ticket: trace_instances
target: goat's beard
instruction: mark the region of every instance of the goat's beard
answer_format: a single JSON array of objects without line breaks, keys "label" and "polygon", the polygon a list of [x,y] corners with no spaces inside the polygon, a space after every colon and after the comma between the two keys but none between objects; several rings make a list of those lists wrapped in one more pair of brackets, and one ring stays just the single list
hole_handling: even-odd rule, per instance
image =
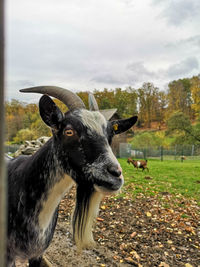
[{"label": "goat's beard", "polygon": [[89,248],[94,247],[95,243],[93,237],[92,228],[94,220],[97,217],[100,203],[103,197],[103,194],[99,192],[95,191],[92,184],[85,183],[83,184],[78,184],[77,186],[76,197],[76,203],[74,211],[72,223],[73,229],[73,237],[78,249],[80,251],[85,248]]}]

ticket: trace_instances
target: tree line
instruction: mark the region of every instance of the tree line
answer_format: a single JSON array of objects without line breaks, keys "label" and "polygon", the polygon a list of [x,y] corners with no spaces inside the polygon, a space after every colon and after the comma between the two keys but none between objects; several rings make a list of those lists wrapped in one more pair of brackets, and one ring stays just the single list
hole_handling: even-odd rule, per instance
[{"label": "tree line", "polygon": [[[99,90],[94,90],[93,93],[96,99],[100,109],[109,109],[116,108],[120,117],[124,118],[132,116],[134,114],[138,114],[138,121],[137,126],[140,127],[151,128],[153,122],[156,122],[159,129],[177,113],[182,114],[190,121],[198,121],[200,118],[200,75],[190,78],[186,78],[172,81],[168,85],[168,89],[165,91],[159,90],[153,83],[147,82],[142,85],[141,88],[136,89],[132,87],[128,87],[124,90],[120,88],[110,89],[104,88],[103,92]],[[50,135],[50,131],[42,121],[40,118],[37,104],[28,104],[15,99],[5,103],[6,123],[6,140],[9,141],[18,143],[26,139],[31,140],[43,135]],[[81,90],[78,94],[88,108],[88,92],[82,92]],[[54,100],[63,111],[67,110],[64,104],[58,100]]]}]

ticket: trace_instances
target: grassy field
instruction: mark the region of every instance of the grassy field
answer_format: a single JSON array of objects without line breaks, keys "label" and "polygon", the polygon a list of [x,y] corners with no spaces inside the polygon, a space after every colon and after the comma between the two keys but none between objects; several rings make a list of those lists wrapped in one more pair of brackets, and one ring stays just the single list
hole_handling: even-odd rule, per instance
[{"label": "grassy field", "polygon": [[118,159],[122,167],[125,180],[125,187],[129,188],[134,196],[141,193],[145,195],[152,195],[165,194],[169,193],[175,196],[182,195],[183,197],[192,198],[196,200],[199,206],[200,204],[200,161],[196,160],[187,160],[183,162],[170,160],[166,160],[162,162],[158,160],[148,160],[148,164],[149,172],[147,171],[137,170],[131,163],[130,166],[127,162],[127,159]]}]

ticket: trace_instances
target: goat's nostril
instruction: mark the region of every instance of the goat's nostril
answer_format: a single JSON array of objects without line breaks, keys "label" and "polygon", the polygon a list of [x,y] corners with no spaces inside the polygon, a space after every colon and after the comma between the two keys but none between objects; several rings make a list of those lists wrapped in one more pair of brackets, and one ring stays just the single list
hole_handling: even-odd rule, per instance
[{"label": "goat's nostril", "polygon": [[108,168],[107,166],[107,171],[112,175],[118,177],[120,177],[122,173],[121,170],[113,166],[109,166]]}]

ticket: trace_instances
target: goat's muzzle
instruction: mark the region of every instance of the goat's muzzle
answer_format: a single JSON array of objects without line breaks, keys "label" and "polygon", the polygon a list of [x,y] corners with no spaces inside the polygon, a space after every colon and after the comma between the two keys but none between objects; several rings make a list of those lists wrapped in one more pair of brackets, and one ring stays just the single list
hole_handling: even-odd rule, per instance
[{"label": "goat's muzzle", "polygon": [[95,190],[103,194],[108,194],[117,193],[120,189],[122,186],[124,182],[124,179],[122,174],[122,170],[120,166],[110,165],[108,165],[106,169],[105,167],[104,173],[104,177],[102,177],[100,176],[99,178],[95,179],[94,186]]}]

